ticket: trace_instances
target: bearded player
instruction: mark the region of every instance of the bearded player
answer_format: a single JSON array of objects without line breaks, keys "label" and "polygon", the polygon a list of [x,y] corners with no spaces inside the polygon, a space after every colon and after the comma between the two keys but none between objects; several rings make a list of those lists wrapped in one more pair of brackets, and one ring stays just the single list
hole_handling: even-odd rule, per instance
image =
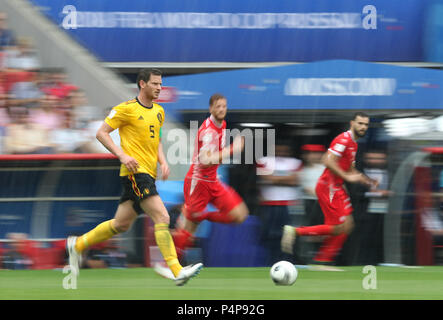
[{"label": "bearded player", "polygon": [[326,167],[323,173],[319,179],[316,186],[316,192],[320,206],[324,215],[324,224],[311,226],[294,227],[286,225],[283,229],[283,234],[281,242],[282,251],[291,254],[293,253],[294,243],[297,236],[327,236],[313,261],[320,264],[331,264],[353,228],[354,224],[352,214],[353,208],[349,197],[344,185],[345,182],[352,183],[359,183],[369,186],[374,189],[378,186],[378,182],[366,176],[355,168],[355,156],[358,148],[357,139],[365,136],[369,126],[369,116],[362,112],[357,112],[351,121],[349,130],[338,135],[332,142],[328,150],[323,156],[323,162]]},{"label": "bearded player", "polygon": [[[244,139],[238,135],[230,146],[225,147],[226,131],[226,124],[225,119],[227,112],[227,98],[220,94],[215,94],[210,97],[209,104],[210,117],[205,120],[198,130],[192,163],[184,181],[184,204],[182,208],[182,212],[184,219],[184,224],[183,228],[175,230],[172,234],[179,259],[186,248],[192,246],[194,240],[193,236],[199,224],[204,220],[227,224],[240,224],[247,218],[249,211],[243,200],[234,189],[220,181],[217,177],[217,170],[220,163],[234,154],[240,153],[244,147]],[[157,266],[156,271],[162,275],[168,277],[169,271]],[[210,202],[218,211],[209,211],[205,209]]]}]

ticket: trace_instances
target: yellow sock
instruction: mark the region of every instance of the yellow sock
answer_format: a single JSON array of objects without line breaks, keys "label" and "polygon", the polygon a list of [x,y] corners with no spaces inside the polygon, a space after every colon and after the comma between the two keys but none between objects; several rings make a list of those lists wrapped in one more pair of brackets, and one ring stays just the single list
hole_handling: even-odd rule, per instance
[{"label": "yellow sock", "polygon": [[154,229],[155,239],[160,251],[162,254],[164,259],[172,272],[173,272],[174,276],[177,276],[182,268],[182,267],[178,260],[176,251],[174,243],[172,237],[170,233],[168,224],[162,223],[158,223],[160,224],[155,224]]},{"label": "yellow sock", "polygon": [[112,226],[113,218],[100,224],[90,231],[77,238],[77,240],[75,245],[75,249],[79,252],[83,251],[90,246],[104,241],[111,238],[119,232]]}]

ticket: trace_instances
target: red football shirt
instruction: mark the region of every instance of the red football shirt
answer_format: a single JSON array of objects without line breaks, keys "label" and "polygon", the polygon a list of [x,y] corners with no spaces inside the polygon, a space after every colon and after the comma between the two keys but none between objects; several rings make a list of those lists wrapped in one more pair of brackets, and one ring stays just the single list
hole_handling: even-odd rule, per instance
[{"label": "red football shirt", "polygon": [[187,178],[191,178],[211,181],[215,181],[217,178],[217,171],[219,164],[207,165],[203,164],[199,159],[199,155],[203,152],[211,151],[212,152],[219,152],[225,147],[226,121],[222,122],[221,126],[217,126],[209,116],[200,127],[197,134],[194,152],[191,166],[187,174]]},{"label": "red football shirt", "polygon": [[[352,132],[349,130],[337,136],[331,143],[328,151],[339,157],[338,165],[342,170],[347,171],[351,168],[352,165],[355,160],[355,156],[357,152],[358,146],[356,141],[353,136]],[[327,182],[328,184],[339,185],[343,184],[343,179],[333,173],[327,167],[320,178],[320,180]]]}]

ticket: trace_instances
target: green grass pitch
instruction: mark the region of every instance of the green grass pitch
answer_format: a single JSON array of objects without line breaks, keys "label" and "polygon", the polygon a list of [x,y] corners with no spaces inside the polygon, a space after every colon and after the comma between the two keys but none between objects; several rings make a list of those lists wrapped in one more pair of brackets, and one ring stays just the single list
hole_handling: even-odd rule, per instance
[{"label": "green grass pitch", "polygon": [[314,271],[300,268],[297,282],[292,286],[275,286],[269,276],[269,268],[204,268],[198,277],[194,278],[183,287],[176,287],[172,281],[160,277],[150,268],[118,269],[98,269],[82,270],[77,281],[77,289],[63,289],[63,279],[68,275],[59,270],[26,270],[20,271],[0,270],[0,300],[7,300],[87,300],[91,299],[98,300],[232,300],[321,300],[328,299],[352,300],[427,299],[443,299],[443,267],[404,268],[396,267],[376,267],[376,289],[364,289],[363,283],[367,274],[363,273],[363,267],[343,267],[341,272]]}]

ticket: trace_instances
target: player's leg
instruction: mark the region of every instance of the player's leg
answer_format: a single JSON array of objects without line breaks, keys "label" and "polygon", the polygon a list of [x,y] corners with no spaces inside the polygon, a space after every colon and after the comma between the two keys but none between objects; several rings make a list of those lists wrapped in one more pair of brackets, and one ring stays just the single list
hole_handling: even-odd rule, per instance
[{"label": "player's leg", "polygon": [[319,182],[316,187],[316,193],[320,207],[323,213],[324,217],[324,224],[309,226],[302,226],[295,228],[296,236],[318,236],[331,235],[337,233],[335,225],[339,222],[333,223],[330,222],[334,221],[334,215],[339,211],[341,207],[337,202],[337,197],[336,193],[331,200],[331,186]]},{"label": "player's leg", "polygon": [[154,233],[156,242],[163,257],[174,277],[176,284],[180,286],[185,284],[188,280],[198,274],[203,266],[201,263],[186,267],[182,267],[178,260],[175,247],[169,228],[169,215],[159,195],[152,195],[142,200],[140,203],[141,208],[151,217],[154,222]]},{"label": "player's leg", "polygon": [[336,211],[332,214],[325,216],[325,222],[333,226],[333,231],[331,235],[325,239],[316,256],[313,261],[324,263],[332,263],[344,244],[348,236],[352,231],[354,227],[354,220],[351,214],[353,210],[350,200],[344,189],[337,194],[335,202],[336,202]]},{"label": "player's leg", "polygon": [[353,220],[352,216],[347,216],[345,222],[339,225],[336,225],[334,234],[326,238],[323,243],[314,259],[314,261],[321,263],[329,263],[333,262],[335,258],[340,251],[353,228]]},{"label": "player's leg", "polygon": [[243,200],[234,189],[227,185],[218,181],[210,184],[212,197],[211,203],[219,210],[214,212],[208,212],[206,220],[213,222],[229,224],[239,224],[245,221],[249,215],[249,211],[246,205]]},{"label": "player's leg", "polygon": [[301,236],[328,236],[336,232],[336,228],[333,224],[326,222],[329,218],[336,210],[335,206],[336,206],[335,202],[332,202],[330,198],[329,186],[321,183],[318,183],[316,187],[316,192],[319,204],[324,216],[325,222],[324,224],[309,226],[301,226],[297,227],[286,225],[283,228],[283,232],[281,242],[282,251],[289,254],[293,254],[293,250],[296,237]]},{"label": "player's leg", "polygon": [[339,235],[344,234],[348,235],[353,231],[355,223],[354,222],[353,216],[350,214],[349,214],[344,217],[344,222],[336,225],[334,227],[333,235]]},{"label": "player's leg", "polygon": [[[235,207],[230,210],[222,209],[218,211],[214,212],[209,212],[207,220],[213,222],[229,224],[240,224],[246,220],[249,214],[249,211],[245,203],[242,201],[236,204]],[[232,206],[232,202],[228,200],[227,207],[228,205]]]},{"label": "player's leg", "polygon": [[132,206],[133,202],[129,200],[123,203],[119,204],[117,210],[113,219],[103,222],[90,231],[77,238],[75,248],[78,252],[82,252],[89,247],[95,244],[102,242],[111,238],[115,235],[119,233],[127,231],[131,226],[137,216],[137,214],[134,210]]},{"label": "player's leg", "polygon": [[[127,231],[137,215],[133,207],[134,199],[138,199],[138,189],[135,182],[133,184],[131,180],[132,176],[121,177],[121,181],[123,190],[119,205],[115,214],[114,219],[109,220],[102,223],[87,233],[79,237],[74,240],[75,251],[79,253],[83,252],[86,248],[94,244],[107,240],[117,233]],[[135,190],[137,190],[137,195],[135,191]]]},{"label": "player's leg", "polygon": [[119,204],[116,212],[114,218],[106,221],[100,224],[90,231],[77,238],[75,247],[77,251],[81,253],[87,248],[93,245],[104,241],[109,239],[115,235],[119,233],[127,231],[130,227],[137,216],[137,215],[133,208],[133,202],[129,200],[123,203]]},{"label": "player's leg", "polygon": [[193,236],[200,222],[206,219],[207,213],[205,210],[210,200],[210,196],[207,184],[209,183],[207,182],[195,179],[185,179],[183,188],[184,198],[184,204],[181,211],[183,218],[185,219],[183,227],[177,227],[172,233],[173,238],[179,259],[181,259],[187,247],[192,246],[194,240]]},{"label": "player's leg", "polygon": [[181,227],[177,227],[171,232],[176,249],[178,258],[181,261],[182,258],[186,249],[187,248],[193,245],[194,241],[194,235],[201,221],[193,221],[189,220],[183,212],[185,211],[182,209],[182,214],[183,224]]},{"label": "player's leg", "polygon": [[144,199],[139,203],[144,212],[150,216],[154,223],[154,234],[156,242],[163,257],[169,267],[175,276],[177,276],[182,268],[178,260],[174,244],[169,229],[170,218],[166,208],[163,203],[159,195],[153,195]]},{"label": "player's leg", "polygon": [[127,231],[135,219],[137,215],[133,208],[133,201],[128,200],[119,204],[114,218],[106,221],[98,225],[88,232],[78,237],[69,237],[67,243],[67,247],[69,255],[70,267],[78,271],[81,259],[82,252],[91,246],[109,239],[118,233]]}]

